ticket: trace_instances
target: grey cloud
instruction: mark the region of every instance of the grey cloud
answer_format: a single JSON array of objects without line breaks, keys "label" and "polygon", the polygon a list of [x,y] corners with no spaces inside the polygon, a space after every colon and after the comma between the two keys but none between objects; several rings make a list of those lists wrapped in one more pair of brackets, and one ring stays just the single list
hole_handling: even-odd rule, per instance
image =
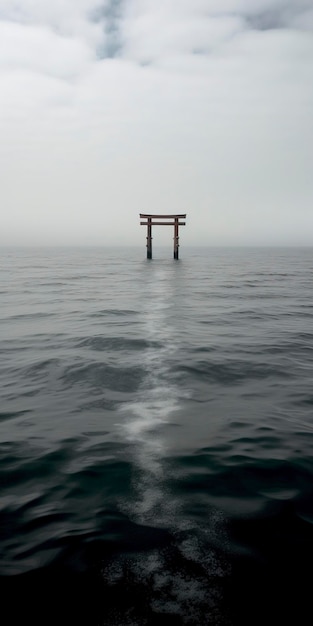
[{"label": "grey cloud", "polygon": [[90,15],[90,19],[95,22],[100,23],[103,31],[103,40],[98,44],[96,52],[98,57],[101,59],[117,57],[122,48],[122,39],[120,29],[120,21],[122,17],[124,5],[126,0],[108,0],[97,7]]},{"label": "grey cloud", "polygon": [[[277,0],[202,0],[170,0],[166,3],[155,3],[148,0],[126,0],[117,3],[118,15],[113,11],[113,29],[103,50],[103,56],[119,56],[142,65],[157,63],[161,60],[173,58],[182,55],[204,56],[216,51],[223,51],[224,44],[245,32],[254,31],[287,30],[308,30],[308,20],[303,19],[312,5],[312,0]],[[108,21],[108,26],[112,23]]]},{"label": "grey cloud", "polygon": [[261,9],[253,13],[249,13],[246,18],[248,26],[254,29],[263,31],[277,29],[301,28],[302,19],[306,14],[309,7],[312,7],[312,3],[305,0],[303,1],[299,0],[297,3],[293,0],[284,1],[276,4],[276,7],[274,2],[272,7],[268,7],[263,10]]},{"label": "grey cloud", "polygon": [[0,77],[0,155],[2,208],[0,218],[0,243],[143,243],[137,219],[140,210],[188,212],[188,223],[183,241],[192,244],[313,242],[312,182],[313,138],[312,108],[313,39],[308,31],[313,24],[312,0],[205,0],[121,0],[56,0],[50,3],[36,0],[1,0],[0,41],[1,72]]},{"label": "grey cloud", "polygon": [[121,18],[124,0],[110,0],[106,8],[105,15],[106,20],[105,23],[105,32],[107,36],[106,51],[106,57],[113,58],[117,56],[122,47],[122,42],[119,24]]}]

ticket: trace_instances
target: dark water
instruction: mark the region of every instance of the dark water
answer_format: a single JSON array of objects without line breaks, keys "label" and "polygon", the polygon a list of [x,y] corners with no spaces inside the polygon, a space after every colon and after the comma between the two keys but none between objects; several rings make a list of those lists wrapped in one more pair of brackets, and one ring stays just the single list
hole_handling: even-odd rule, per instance
[{"label": "dark water", "polygon": [[281,623],[312,624],[313,616],[310,604],[313,549],[313,381],[313,249],[224,249],[194,250],[181,248],[182,260],[173,262],[170,250],[160,251],[151,263],[143,258],[144,250],[61,249],[57,250],[1,250],[0,468],[1,472],[0,525],[1,574],[0,583],[2,612],[8,611],[6,624],[35,623],[102,625],[216,625]]}]

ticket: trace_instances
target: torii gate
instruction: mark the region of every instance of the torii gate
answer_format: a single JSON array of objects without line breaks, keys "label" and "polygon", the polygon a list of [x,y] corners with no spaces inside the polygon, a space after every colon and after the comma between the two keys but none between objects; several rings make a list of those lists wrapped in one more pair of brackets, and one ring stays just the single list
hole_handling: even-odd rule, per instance
[{"label": "torii gate", "polygon": [[[152,259],[152,226],[155,225],[170,226],[174,226],[174,259],[179,259],[179,226],[185,225],[187,223],[184,221],[179,221],[186,218],[186,214],[163,215],[147,214],[140,214],[140,218],[147,221],[141,221],[140,225],[147,225],[147,259]],[[160,220],[166,220],[168,221],[155,221]]]}]

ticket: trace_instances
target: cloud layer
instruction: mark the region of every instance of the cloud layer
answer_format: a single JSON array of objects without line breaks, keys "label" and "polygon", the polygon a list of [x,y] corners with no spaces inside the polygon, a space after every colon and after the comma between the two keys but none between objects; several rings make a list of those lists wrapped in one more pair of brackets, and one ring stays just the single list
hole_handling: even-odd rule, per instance
[{"label": "cloud layer", "polygon": [[[188,212],[188,224],[183,235],[186,244],[313,244],[312,178],[313,146],[313,0],[169,0],[157,3],[153,0],[56,0],[52,4],[39,0],[0,0],[0,121],[1,129],[0,160],[2,179],[1,244],[87,244],[142,243],[138,212]],[[167,242],[168,234],[160,229],[158,240]]]}]

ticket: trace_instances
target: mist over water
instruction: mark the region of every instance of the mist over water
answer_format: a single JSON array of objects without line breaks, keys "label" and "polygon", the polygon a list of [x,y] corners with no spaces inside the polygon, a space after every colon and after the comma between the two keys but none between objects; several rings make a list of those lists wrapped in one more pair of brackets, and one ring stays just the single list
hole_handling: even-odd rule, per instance
[{"label": "mist over water", "polygon": [[[12,620],[25,617],[42,624],[52,615],[59,623],[110,624],[263,624],[268,615],[277,620],[294,615],[300,624],[308,605],[309,591],[305,571],[313,554],[312,445],[313,432],[311,379],[313,347],[312,316],[313,257],[310,249],[241,249],[182,250],[180,262],[173,262],[170,251],[160,250],[152,261],[145,261],[142,250],[63,249],[9,250],[1,252],[1,382],[0,456],[2,487],[0,502],[1,538],[1,584],[6,596],[16,600],[9,604]],[[37,609],[38,593],[46,601],[47,612]]]}]

